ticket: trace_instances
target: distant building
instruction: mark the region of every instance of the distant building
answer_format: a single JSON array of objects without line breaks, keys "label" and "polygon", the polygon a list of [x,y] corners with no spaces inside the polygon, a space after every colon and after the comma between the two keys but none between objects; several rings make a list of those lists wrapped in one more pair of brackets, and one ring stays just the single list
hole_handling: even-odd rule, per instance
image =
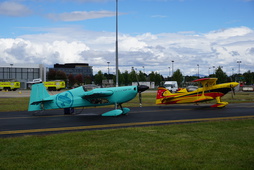
[{"label": "distant building", "polygon": [[26,89],[27,87],[27,82],[32,81],[33,79],[37,79],[39,78],[43,80],[41,81],[46,81],[46,70],[44,66],[45,65],[39,64],[0,64],[0,81],[17,81],[21,82],[21,89]]},{"label": "distant building", "polygon": [[90,65],[86,63],[72,63],[60,64],[56,63],[58,64],[54,64],[54,68],[50,68],[49,70],[53,69],[53,70],[57,71],[61,71],[65,72],[65,73],[67,76],[71,74],[74,76],[78,75],[79,74],[83,75],[83,77],[88,76],[92,77],[93,75],[93,71],[92,66],[88,66]]}]

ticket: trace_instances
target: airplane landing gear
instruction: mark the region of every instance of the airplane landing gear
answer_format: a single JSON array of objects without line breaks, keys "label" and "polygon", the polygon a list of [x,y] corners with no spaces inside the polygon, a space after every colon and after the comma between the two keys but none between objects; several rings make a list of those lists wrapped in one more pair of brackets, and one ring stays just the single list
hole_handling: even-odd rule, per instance
[{"label": "airplane landing gear", "polygon": [[216,97],[216,101],[218,102],[210,107],[216,107],[221,108],[226,106],[227,104],[228,106],[228,102],[223,102],[221,101],[221,97],[217,96],[219,97]]}]

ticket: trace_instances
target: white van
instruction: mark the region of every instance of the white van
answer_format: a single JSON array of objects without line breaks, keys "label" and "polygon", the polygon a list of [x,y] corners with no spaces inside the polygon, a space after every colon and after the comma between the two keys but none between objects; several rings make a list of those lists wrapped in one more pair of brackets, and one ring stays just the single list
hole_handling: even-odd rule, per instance
[{"label": "white van", "polygon": [[177,81],[167,81],[164,83],[164,87],[170,91],[170,92],[174,93],[178,90],[178,86]]}]

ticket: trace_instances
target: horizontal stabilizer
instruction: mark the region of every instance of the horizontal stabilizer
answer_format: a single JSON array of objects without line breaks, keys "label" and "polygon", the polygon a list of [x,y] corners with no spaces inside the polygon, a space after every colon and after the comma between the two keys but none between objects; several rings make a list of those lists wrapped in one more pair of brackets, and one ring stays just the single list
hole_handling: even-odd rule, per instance
[{"label": "horizontal stabilizer", "polygon": [[114,110],[101,114],[103,115],[101,116],[118,116],[122,114],[124,112],[122,110],[118,109]]},{"label": "horizontal stabilizer", "polygon": [[53,101],[53,99],[47,99],[45,100],[35,101],[30,104],[31,105],[37,105],[41,103],[46,102]]}]

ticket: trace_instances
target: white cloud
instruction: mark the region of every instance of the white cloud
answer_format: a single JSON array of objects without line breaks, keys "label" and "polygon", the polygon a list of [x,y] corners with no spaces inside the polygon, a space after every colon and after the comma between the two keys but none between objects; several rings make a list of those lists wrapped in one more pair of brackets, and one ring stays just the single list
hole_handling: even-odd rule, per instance
[{"label": "white cloud", "polygon": [[140,41],[135,37],[130,36],[126,35],[122,35],[119,40],[122,43],[119,43],[119,50],[122,51],[135,51],[144,50],[147,45],[144,41]]},{"label": "white cloud", "polygon": [[43,43],[35,42],[18,38],[19,39],[0,39],[0,48],[1,60],[5,63],[15,63],[13,64],[26,63],[28,64],[33,63],[41,63],[49,65],[60,62],[63,63],[74,62],[85,62],[80,54],[83,51],[90,50],[85,44],[78,42],[55,41],[49,43],[45,42]]},{"label": "white cloud", "polygon": [[[241,72],[250,70],[253,71],[254,59],[254,31],[246,27],[240,27],[236,28],[231,28],[223,30],[210,32],[206,34],[188,33],[189,34],[177,33],[154,34],[148,33],[134,36],[119,33],[119,68],[122,72],[126,70],[130,71],[132,66],[142,71],[145,69],[146,73],[153,71],[157,71],[165,76],[171,75],[172,63],[174,59],[174,70],[179,69],[186,75],[192,75],[197,73],[197,64],[199,64],[199,70],[200,74],[205,74],[212,73],[213,67],[223,66],[223,70],[230,75],[233,67],[236,71],[238,68],[237,60],[241,60]],[[0,58],[3,63],[33,63],[51,65],[56,63],[77,62],[82,62],[89,63],[93,68],[95,74],[99,69],[107,73],[107,62],[110,62],[110,72],[115,72],[114,68],[115,62],[115,32],[98,32],[86,31],[76,27],[65,28],[45,29],[48,33],[36,35],[25,35],[16,39],[0,39]]]},{"label": "white cloud", "polygon": [[8,16],[17,17],[27,16],[27,15],[31,14],[32,11],[27,7],[26,6],[15,2],[10,2],[6,1],[4,2],[0,2],[0,15],[4,15]]},{"label": "white cloud", "polygon": [[54,14],[48,14],[48,18],[53,19],[51,20],[62,21],[68,21],[66,22],[73,21],[80,21],[84,20],[100,18],[109,17],[115,16],[115,12],[109,11],[89,11],[91,12],[83,11],[75,11],[73,12],[68,13]]},{"label": "white cloud", "polygon": [[221,39],[227,39],[231,37],[235,37],[239,36],[239,37],[247,35],[254,32],[252,31],[254,30],[249,29],[251,28],[243,27],[239,27],[237,28],[232,28],[221,30],[213,31],[205,35],[208,39],[212,39],[216,40]]},{"label": "white cloud", "polygon": [[154,15],[150,17],[154,18],[166,18],[168,16],[162,15]]}]

